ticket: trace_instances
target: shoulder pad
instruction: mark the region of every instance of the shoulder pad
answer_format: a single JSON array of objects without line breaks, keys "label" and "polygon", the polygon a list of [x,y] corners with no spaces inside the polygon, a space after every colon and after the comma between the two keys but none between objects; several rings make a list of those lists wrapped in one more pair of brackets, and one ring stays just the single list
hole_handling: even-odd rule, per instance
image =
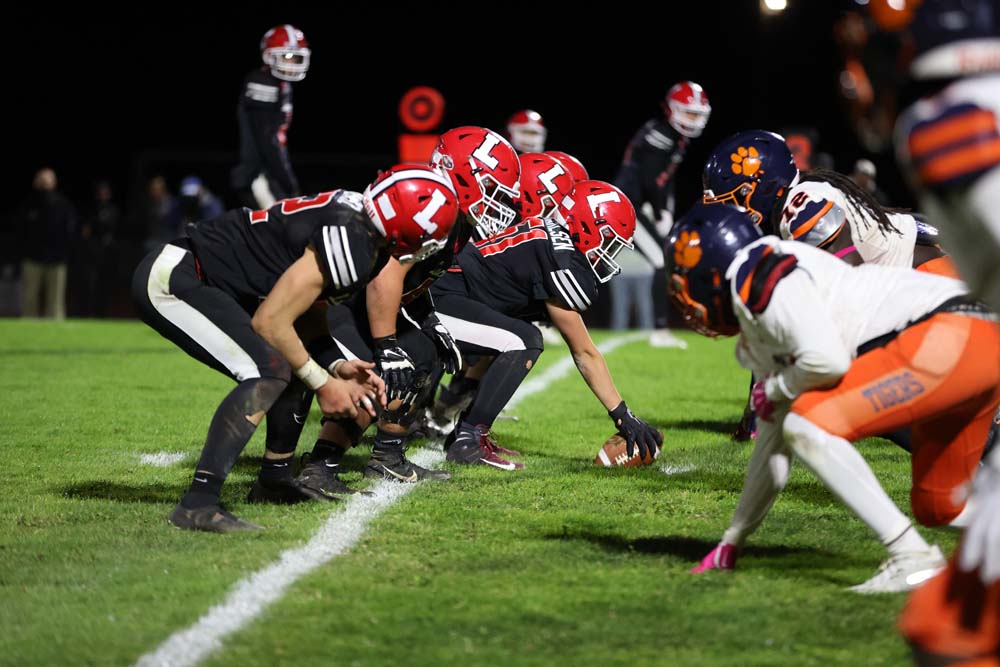
[{"label": "shoulder pad", "polygon": [[936,246],[940,243],[939,232],[937,228],[919,219],[914,216],[917,232],[915,244],[925,246]]},{"label": "shoulder pad", "polygon": [[846,212],[834,201],[823,196],[821,192],[800,189],[790,194],[782,211],[779,229],[782,238],[786,240],[796,240],[820,248],[829,243],[846,224]]},{"label": "shoulder pad", "polygon": [[798,261],[794,255],[781,253],[774,245],[763,243],[751,248],[745,259],[736,269],[732,284],[736,295],[749,312],[756,315],[765,311],[768,306],[774,290],[780,280],[795,269]]}]

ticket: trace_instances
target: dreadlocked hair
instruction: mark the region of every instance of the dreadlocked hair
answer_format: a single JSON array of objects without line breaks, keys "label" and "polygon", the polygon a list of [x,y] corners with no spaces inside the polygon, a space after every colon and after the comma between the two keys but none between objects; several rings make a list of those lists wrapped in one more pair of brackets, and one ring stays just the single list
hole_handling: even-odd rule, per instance
[{"label": "dreadlocked hair", "polygon": [[866,226],[869,226],[869,219],[874,218],[883,235],[891,233],[899,236],[902,232],[889,220],[888,213],[910,213],[909,209],[882,206],[872,195],[848,177],[835,171],[824,169],[813,169],[800,172],[800,182],[811,181],[829,183],[845,194],[848,203]]}]

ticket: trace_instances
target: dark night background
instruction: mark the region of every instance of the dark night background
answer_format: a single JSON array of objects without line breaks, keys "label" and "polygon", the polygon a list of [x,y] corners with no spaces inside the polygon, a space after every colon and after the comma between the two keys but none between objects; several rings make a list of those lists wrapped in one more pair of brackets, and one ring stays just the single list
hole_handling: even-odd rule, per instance
[{"label": "dark night background", "polygon": [[645,120],[660,113],[659,103],[671,83],[688,78],[704,85],[714,109],[705,134],[694,142],[678,175],[678,213],[700,193],[700,168],[713,145],[735,131],[757,127],[774,130],[807,124],[820,130],[819,150],[833,154],[837,170],[847,172],[859,156],[873,157],[880,168],[880,183],[899,205],[910,204],[887,156],[867,156],[849,129],[835,88],[839,61],[831,27],[848,2],[793,0],[780,16],[761,16],[758,0],[702,0],[692,4],[673,2],[628,6],[619,3],[555,5],[451,5],[281,5],[227,7],[154,4],[121,12],[39,9],[10,10],[8,54],[6,111],[8,115],[6,187],[0,214],[6,219],[29,190],[34,172],[46,164],[56,169],[61,187],[81,208],[87,205],[95,178],[110,178],[127,213],[136,206],[150,174],[162,173],[175,191],[182,176],[196,172],[230,206],[227,172],[235,162],[237,145],[235,106],[244,74],[260,64],[258,40],[270,26],[288,22],[303,30],[313,51],[307,80],[294,84],[294,119],[288,138],[290,156],[305,192],[341,187],[360,189],[383,167],[395,162],[399,97],[413,85],[431,85],[442,91],[447,103],[442,129],[463,124],[485,125],[501,132],[509,114],[529,107],[541,112],[549,129],[547,148],[567,151],[581,159],[593,177],[611,181],[628,139]]}]

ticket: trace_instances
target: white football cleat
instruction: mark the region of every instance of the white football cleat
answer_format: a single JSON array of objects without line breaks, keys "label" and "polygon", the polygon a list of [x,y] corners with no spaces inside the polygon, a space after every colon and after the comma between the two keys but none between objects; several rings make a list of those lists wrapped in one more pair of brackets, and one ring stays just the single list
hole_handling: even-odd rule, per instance
[{"label": "white football cleat", "polygon": [[867,594],[906,592],[915,589],[940,572],[946,565],[946,560],[938,546],[934,545],[925,551],[905,552],[891,557],[883,562],[874,576],[862,584],[848,588],[858,593]]},{"label": "white football cleat", "polygon": [[649,345],[653,347],[662,348],[670,348],[687,349],[687,342],[677,337],[668,329],[657,329],[652,332],[649,339]]}]

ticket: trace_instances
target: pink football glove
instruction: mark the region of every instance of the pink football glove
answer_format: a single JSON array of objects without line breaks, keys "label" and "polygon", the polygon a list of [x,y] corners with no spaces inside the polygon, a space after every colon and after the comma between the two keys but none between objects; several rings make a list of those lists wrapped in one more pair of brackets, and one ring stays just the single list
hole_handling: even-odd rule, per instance
[{"label": "pink football glove", "polygon": [[690,570],[690,573],[698,574],[713,570],[734,570],[738,549],[733,545],[721,543],[705,556],[699,564]]},{"label": "pink football glove", "polygon": [[774,404],[767,398],[765,390],[765,380],[760,380],[752,386],[750,399],[753,411],[758,418],[769,421],[774,411]]}]

